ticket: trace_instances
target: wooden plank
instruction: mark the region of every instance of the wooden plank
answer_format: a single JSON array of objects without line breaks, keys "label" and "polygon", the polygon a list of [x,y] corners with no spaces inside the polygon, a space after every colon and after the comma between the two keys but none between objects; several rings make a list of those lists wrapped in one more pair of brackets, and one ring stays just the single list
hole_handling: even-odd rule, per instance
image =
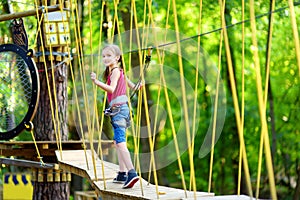
[{"label": "wooden plank", "polygon": [[[221,196],[208,197],[205,199],[210,200],[255,200],[255,198],[252,198],[248,196],[244,195],[221,195],[223,196],[219,195]],[[191,198],[190,200],[192,200]]]},{"label": "wooden plank", "polygon": [[[27,11],[16,13],[0,15],[0,22],[3,21],[5,21],[19,18],[31,16],[35,16],[37,15],[36,10],[31,10]],[[48,6],[47,9],[48,12],[53,12],[58,11],[60,10],[60,6],[58,5],[54,5],[56,6]],[[38,13],[40,14],[46,9],[43,7],[39,7],[38,9]]]},{"label": "wooden plank", "polygon": [[0,164],[3,164],[17,166],[33,168],[51,169],[58,168],[58,166],[55,166],[55,164],[49,164],[45,163],[43,164],[39,162],[29,161],[28,160],[16,159],[0,158]]},{"label": "wooden plank", "polygon": [[[99,192],[101,197],[105,196],[108,200],[114,197],[119,197],[115,199],[129,199],[127,198],[134,199],[158,199],[167,200],[171,199],[173,200],[180,199],[184,199],[186,198],[184,190],[168,187],[162,186],[158,186],[158,196],[156,190],[156,186],[152,184],[148,184],[144,179],[141,179],[133,188],[129,189],[124,189],[122,188],[122,184],[116,184],[111,182],[113,181],[107,181],[106,183],[106,187],[108,188],[104,189],[103,186],[104,186],[103,181],[94,182],[94,183],[99,189],[98,193]],[[196,195],[197,199],[204,197],[212,196],[215,194],[211,193],[201,192],[196,192]],[[193,198],[194,200],[194,193],[189,191],[187,191],[187,198]],[[143,190],[142,192],[140,181],[142,181]]]},{"label": "wooden plank", "polygon": [[[1,142],[0,143],[0,155],[5,156],[21,156],[26,158],[27,159],[31,159],[36,156],[36,149],[33,141],[3,141]],[[51,156],[55,157],[55,152],[57,149],[57,145],[56,141],[36,141],[36,143],[40,152],[41,156]],[[83,150],[83,142],[78,140],[76,141],[72,140],[74,141],[62,141],[62,149],[67,150],[79,149]],[[102,140],[101,143],[103,151],[104,152],[108,152],[107,150],[113,146],[113,141],[111,140]],[[90,142],[86,141],[85,142],[86,149],[90,147]],[[96,149],[98,145],[98,141],[94,141],[94,146]]]},{"label": "wooden plank", "polygon": [[[148,184],[144,179],[140,179],[140,180],[133,188],[129,189],[123,189],[121,184],[116,184],[112,182],[113,179],[117,174],[119,167],[115,164],[100,160],[94,152],[95,162],[93,162],[92,155],[92,151],[88,150],[85,152],[82,150],[68,150],[70,151],[55,152],[59,163],[60,168],[62,169],[86,178],[89,179],[92,185],[95,189],[97,194],[99,194],[104,199],[116,199],[120,200],[131,199],[155,199],[159,196],[159,199],[167,200],[170,199],[175,199],[194,198],[194,192],[186,191],[187,197],[185,194],[184,190],[168,187],[162,186],[158,186],[158,196],[156,192],[156,186],[152,184]],[[196,198],[201,197],[214,196],[213,193],[200,192],[196,192]],[[104,178],[102,172],[102,163],[104,168]],[[94,167],[93,163],[95,163],[96,175],[95,174]],[[143,191],[141,188],[141,182],[143,187]]]},{"label": "wooden plank", "polygon": [[[84,150],[67,150],[65,151],[61,151],[63,152],[57,151],[55,152],[57,157],[60,168],[83,177],[90,179],[91,181],[96,180],[103,180],[102,167],[102,163],[100,159],[98,158],[96,153],[94,153],[95,157],[96,155],[95,166],[93,162],[91,150],[86,150],[86,154]],[[104,161],[103,160],[104,173],[105,179],[112,179],[115,177],[118,170],[118,165]],[[61,155],[62,152],[62,157]]]},{"label": "wooden plank", "polygon": [[[32,141],[0,141],[0,148],[2,144],[3,145],[24,145],[28,144],[30,145],[35,143]],[[62,141],[62,144],[81,144],[84,142],[80,140],[69,140],[67,141]],[[54,141],[36,141],[37,144],[55,144],[58,142]],[[113,144],[113,141],[111,140],[102,140],[101,143],[104,144]],[[90,143],[89,141],[85,141],[85,144],[89,144]],[[93,141],[94,144],[96,144],[99,142],[97,141]]]},{"label": "wooden plank", "polygon": [[75,200],[94,200],[98,199],[96,194],[95,191],[75,191]]}]

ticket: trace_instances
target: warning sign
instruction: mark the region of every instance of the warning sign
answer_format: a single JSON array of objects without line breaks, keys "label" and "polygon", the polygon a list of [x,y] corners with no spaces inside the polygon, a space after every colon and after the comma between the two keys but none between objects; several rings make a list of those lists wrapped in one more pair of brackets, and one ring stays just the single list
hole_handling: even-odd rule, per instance
[{"label": "warning sign", "polygon": [[51,46],[53,47],[66,45],[70,43],[70,33],[68,21],[66,12],[62,12],[58,11],[59,12],[47,13],[45,16],[45,20],[44,27],[46,38],[46,45],[47,47]]},{"label": "warning sign", "polygon": [[31,175],[29,174],[6,174],[4,175],[3,176],[3,200],[31,200],[33,195],[33,185],[31,181]]}]

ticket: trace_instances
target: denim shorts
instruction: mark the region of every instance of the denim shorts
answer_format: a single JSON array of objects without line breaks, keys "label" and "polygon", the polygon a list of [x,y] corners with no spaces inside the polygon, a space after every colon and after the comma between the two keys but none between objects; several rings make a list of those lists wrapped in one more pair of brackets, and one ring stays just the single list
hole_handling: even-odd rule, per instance
[{"label": "denim shorts", "polygon": [[114,138],[113,138],[116,142],[117,144],[122,142],[126,142],[126,127],[127,129],[130,125],[130,115],[129,108],[127,103],[120,105],[120,110],[116,115],[112,116],[111,117],[111,123],[113,127],[114,134]]}]

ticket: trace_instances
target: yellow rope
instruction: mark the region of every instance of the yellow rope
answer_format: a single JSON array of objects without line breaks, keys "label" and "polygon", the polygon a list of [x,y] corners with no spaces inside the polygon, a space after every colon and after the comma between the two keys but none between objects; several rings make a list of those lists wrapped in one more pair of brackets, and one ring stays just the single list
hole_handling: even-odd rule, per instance
[{"label": "yellow rope", "polygon": [[[140,90],[138,93],[138,99],[137,118],[137,127],[136,134],[134,134],[138,137],[133,139],[135,140],[138,138],[140,138],[141,118],[142,100],[142,93]],[[140,42],[139,33],[138,29],[136,29],[136,39],[139,51],[138,52],[140,69],[140,73],[143,73],[142,66],[143,66],[142,57],[141,46]],[[138,26],[136,7],[135,0],[133,0],[133,5],[132,3],[133,9],[133,14],[135,27],[139,27]],[[140,140],[138,141],[134,141],[135,147],[135,152],[138,153],[139,149]],[[137,155],[137,167],[140,171],[139,157]],[[140,181],[141,185],[140,188],[141,186],[142,195],[144,195],[142,182]],[[142,78],[142,82],[144,81],[144,77],[140,77]],[[139,173],[140,179],[141,181],[141,173]],[[147,102],[147,101],[144,101],[146,106]],[[146,117],[147,119],[147,115],[146,113]],[[146,7],[146,4],[145,5]],[[146,111],[146,108],[145,109]]]},{"label": "yellow rope", "polygon": [[[114,12],[115,10],[114,16],[114,20],[117,25],[118,37],[119,37],[120,45],[119,43],[121,51],[123,51],[122,41],[120,29],[120,26],[118,18],[118,11],[117,7],[119,2],[120,1],[116,0],[114,2]],[[141,192],[143,196],[144,194],[143,187],[141,179],[141,174],[139,158],[137,156],[137,171],[139,175],[140,180]],[[123,65],[124,69],[125,77],[126,75],[126,66],[124,61],[124,57],[122,56],[124,67]],[[138,49],[140,49],[139,39],[137,39],[138,45]],[[142,55],[141,52],[142,51],[139,51],[139,55]],[[142,60],[140,56],[140,64]],[[138,138],[134,138],[135,141]],[[135,142],[134,142],[135,144],[137,143]],[[136,18],[134,19],[137,20]],[[137,36],[138,38],[138,33]],[[138,21],[134,21],[136,22]],[[136,24],[137,26],[137,23]]]},{"label": "yellow rope", "polygon": [[[153,144],[155,141],[156,127],[157,123],[158,113],[158,108],[157,106],[156,110],[153,134]],[[168,4],[166,16],[166,21],[165,30],[167,30],[169,18],[170,8],[170,0],[168,0]],[[158,88],[158,93],[156,102],[158,102],[155,104],[159,105],[160,100],[161,86],[162,80],[160,77],[160,82]],[[164,60],[164,51],[162,51],[162,57],[161,59],[158,55],[159,65],[163,66]],[[150,164],[149,169],[148,180],[148,184],[150,183],[152,167],[152,165]],[[157,39],[156,34],[154,34],[155,44],[157,44]],[[154,161],[154,157],[151,156],[151,158],[150,163],[155,162]],[[164,43],[166,43],[166,35],[168,34],[165,34]],[[157,54],[160,54],[159,50],[157,50]],[[154,23],[151,24],[154,25]]]},{"label": "yellow rope", "polygon": [[[41,14],[41,18],[39,20],[38,8],[36,5],[36,9],[38,21],[37,33],[41,33],[41,25],[43,21],[44,15],[44,13]],[[37,42],[39,34],[36,34],[33,46],[36,46],[37,44]]]},{"label": "yellow rope", "polygon": [[[59,115],[58,102],[56,85],[55,74],[54,64],[53,59],[54,61],[53,51],[51,41],[49,45],[50,58],[52,79],[53,89],[53,94],[55,109],[55,117],[57,125],[56,140],[60,154],[60,155],[62,159],[62,146],[61,135],[61,131]],[[62,10],[63,6],[62,2],[60,2],[60,6],[61,10],[60,11],[62,17],[63,15],[63,11]],[[49,15],[48,11],[47,2],[45,2],[46,12],[47,15]],[[48,17],[45,21],[47,22],[45,23],[49,23]],[[50,87],[49,85],[49,89],[50,91]],[[63,17],[62,20],[64,20]]]},{"label": "yellow rope", "polygon": [[[136,163],[139,149],[139,139],[138,141],[134,138],[138,138],[138,134],[140,131],[140,126],[139,113],[137,113],[137,117],[136,122],[137,126],[135,128],[135,123],[132,123],[131,127],[133,136],[134,148],[134,161],[132,162]],[[134,17],[136,17],[135,15],[131,15],[130,22],[130,31],[129,48],[130,52],[132,50],[133,30]],[[130,12],[133,13],[134,13],[135,5],[135,1],[133,0],[131,2],[131,8]],[[128,67],[129,70],[133,68],[131,68],[131,62],[132,56],[133,55],[129,54]],[[135,122],[134,121],[132,113],[132,109],[130,109],[130,114],[131,122]],[[141,111],[140,110],[139,107],[140,102],[138,100],[138,103],[137,108],[138,106],[137,112]],[[131,100],[129,98],[129,107],[132,108],[131,104]],[[127,91],[127,95],[130,96],[129,91],[128,89]]]},{"label": "yellow rope", "polygon": [[[42,34],[41,29],[39,29],[40,32],[36,34],[39,35],[41,44],[42,58],[43,56],[44,69],[46,77],[46,79],[48,90],[48,94],[50,103],[51,113],[53,124],[54,130],[56,137],[57,140],[58,138],[57,132],[58,130],[56,126],[56,121],[54,117],[55,116],[54,113],[53,103],[50,84],[48,73],[48,69],[46,60],[45,55],[44,40]],[[38,22],[38,24],[42,24],[41,23],[38,12],[38,7],[36,6],[36,10]],[[35,0],[35,5],[39,5],[38,4],[37,1]],[[55,84],[53,87],[55,88]],[[58,148],[59,150],[59,145]]]},{"label": "yellow rope", "polygon": [[[201,38],[200,35],[197,39],[197,50],[196,67],[196,71],[194,93],[193,115],[192,130],[192,139],[191,150],[191,154],[194,155],[194,150],[196,130],[196,117],[197,111],[198,93],[199,72],[199,66],[201,51],[201,45],[200,47],[201,42]],[[202,18],[202,0],[199,0],[199,13],[198,30],[198,34],[199,36],[201,32]],[[195,171],[193,175],[191,172],[190,177],[190,182],[189,189],[191,192],[192,184],[196,185],[195,178],[196,176]]]},{"label": "yellow rope", "polygon": [[[154,128],[152,132],[151,131],[150,129],[151,125],[150,120],[148,108],[147,98],[146,89],[144,86],[142,89],[142,91],[144,95],[145,109],[146,117],[148,128],[149,143],[151,156],[150,161],[150,167],[151,165],[153,169],[154,181],[156,188],[157,197],[159,200],[158,182],[156,168],[156,164],[154,154],[154,148],[156,131],[157,115],[157,111],[156,113],[154,123]],[[152,11],[152,0],[148,0],[147,3],[148,1],[148,27],[150,27],[150,23],[151,23],[153,28],[155,25],[153,20]],[[149,34],[149,29],[147,29],[145,44],[145,46],[147,46]],[[144,81],[145,77],[144,76],[143,70],[141,67],[142,77],[142,83],[146,82]],[[148,49],[148,55],[151,56],[151,54],[150,54],[152,49]],[[151,132],[153,135],[153,137],[151,136]],[[149,174],[150,176],[150,171]]]},{"label": "yellow rope", "polygon": [[[86,80],[84,71],[82,66],[84,66],[84,62],[83,55],[82,56],[83,51],[80,34],[79,19],[77,6],[75,4],[75,15],[73,9],[71,9],[72,11],[72,16],[74,20],[74,27],[75,27],[74,31],[76,44],[76,48],[78,52],[79,70],[80,78],[83,92],[84,106],[86,121],[90,121],[89,117],[90,115],[90,110],[88,107],[89,104],[87,98]],[[72,75],[73,88],[77,110],[77,114],[79,119],[79,124],[82,138],[83,148],[85,153],[85,157],[87,166],[87,169],[89,169],[89,165],[88,163],[87,156],[84,133],[82,125],[81,113],[80,113],[78,97],[77,93],[76,84],[74,73],[72,65],[72,61],[70,64],[71,77]],[[88,132],[89,134],[91,129],[89,123],[87,123]],[[92,150],[92,157],[94,152]],[[94,160],[93,158],[93,162],[94,164]]]},{"label": "yellow rope", "polygon": [[[216,91],[214,108],[213,119],[213,125],[212,134],[211,145],[210,164],[209,172],[209,176],[208,193],[210,193],[211,189],[212,177],[214,150],[215,137],[216,127],[216,122],[218,106],[218,100],[219,86],[219,82],[221,66],[222,51],[223,35],[224,30],[222,29],[220,33],[219,51],[218,62],[218,71],[216,83]],[[219,0],[220,7],[220,11],[221,21],[222,22],[224,17],[225,1],[223,3],[221,2],[223,1]]]},{"label": "yellow rope", "polygon": [[[141,140],[137,138],[140,138],[141,125],[141,121],[142,103],[142,93],[140,90],[138,93],[138,98],[137,115],[137,121],[136,138],[134,138],[135,142],[134,141],[135,147],[136,161],[136,165],[139,171],[140,179],[141,180],[141,173],[139,155],[140,141]],[[144,194],[143,186],[142,181],[140,187],[142,194],[143,196]]]},{"label": "yellow rope", "polygon": [[[75,4],[75,8],[76,9],[71,9],[72,16],[74,25],[74,31],[76,48],[78,52],[78,62],[81,79],[81,82],[84,88],[83,78],[82,71],[83,73],[82,67],[84,64],[82,52],[82,47],[80,33],[79,20],[77,4]],[[87,169],[89,169],[89,164],[88,164],[86,148],[85,139],[83,128],[83,126],[81,116],[79,103],[78,99],[77,90],[73,67],[72,66],[72,62],[70,62],[70,69],[73,86],[73,90],[75,99],[75,102],[79,124],[81,135],[84,152],[86,161]],[[85,99],[85,91],[83,94]],[[74,10],[75,10],[75,14],[74,15]],[[76,20],[77,18],[77,22]],[[79,36],[79,40],[78,38]]]},{"label": "yellow rope", "polygon": [[[263,108],[264,112],[266,112],[266,108],[268,95],[269,82],[270,66],[271,48],[272,41],[273,25],[273,14],[271,14],[270,17],[270,25],[268,43],[268,49],[266,61],[266,69],[265,88],[264,95]],[[260,181],[261,175],[262,158],[263,152],[263,147],[264,139],[263,134],[261,129],[261,132],[260,145],[259,152],[258,169],[257,176],[256,195],[257,200],[259,196]],[[271,12],[273,12],[275,8],[275,1],[272,1],[271,10]]]},{"label": "yellow rope", "polygon": [[[180,158],[180,154],[177,137],[174,123],[171,106],[170,104],[170,100],[168,94],[167,87],[164,87],[164,91],[166,100],[167,108],[168,115],[170,119],[171,128],[174,141],[175,149],[177,157],[178,164],[181,176],[183,177],[184,176],[183,173],[182,163]],[[166,86],[166,82],[163,71],[163,66],[161,65],[160,64],[161,78],[164,86]],[[186,198],[187,196],[186,189],[184,180],[182,179],[184,189],[185,193]],[[159,58],[159,53],[157,53],[157,54]]]},{"label": "yellow rope", "polygon": [[38,148],[35,138],[33,131],[33,125],[31,121],[30,124],[31,125],[25,124],[25,126],[28,130],[30,127],[30,132],[35,146],[37,154],[37,158],[40,160],[41,164],[41,165],[45,165],[45,163],[43,161]]},{"label": "yellow rope", "polygon": [[[140,115],[141,117],[141,101],[138,100],[137,110],[136,119],[136,127],[135,125],[132,112],[132,109],[130,109],[130,117],[132,122],[131,127],[133,136],[134,148],[134,164],[137,168],[137,170],[139,173],[139,175],[141,170],[140,167],[138,155],[139,151],[140,140],[136,139],[139,138],[140,138],[140,131],[141,125],[140,127],[141,120]],[[130,51],[132,50],[133,36],[133,23],[136,22],[135,25],[137,28],[137,22],[136,17],[135,15],[131,15],[130,22],[130,40],[129,47]],[[135,0],[131,1],[131,13],[134,13],[135,7]],[[131,68],[131,61],[132,57],[130,53],[129,55],[128,66],[129,71]],[[141,99],[141,95],[140,90],[138,94],[138,99]],[[129,107],[132,108],[131,104],[131,100],[129,98]],[[142,193],[143,196],[143,190],[142,185],[140,185]],[[127,95],[130,96],[129,94],[129,90],[127,90]]]},{"label": "yellow rope", "polygon": [[[244,90],[245,82],[244,76],[245,66],[245,26],[243,22],[242,25],[242,82],[241,107],[241,122],[240,120],[241,126],[241,131],[243,134],[244,130],[244,114],[245,94]],[[243,145],[240,144],[239,155],[238,175],[238,179],[237,194],[240,195],[241,183],[242,164],[243,150]],[[244,0],[242,0],[242,21],[244,21],[245,17],[245,4]]]},{"label": "yellow rope", "polygon": [[[79,121],[79,125],[83,136],[83,131],[81,117],[79,109],[78,96],[77,98],[76,82],[74,76],[73,67],[72,62],[69,62],[70,69],[73,82],[73,88],[75,96],[78,114]],[[81,46],[81,42],[78,42],[78,39],[76,29],[79,23],[76,26],[74,14],[72,7],[70,9],[72,13],[72,16],[74,20],[75,34],[76,45],[80,44],[79,45]],[[64,3],[62,0],[59,0],[60,6],[60,11],[62,16],[63,16],[64,10],[63,11]],[[71,60],[71,55],[69,43],[67,41],[66,46],[67,51],[68,49],[68,59]],[[83,149],[84,149],[87,166],[87,168],[89,168],[87,160],[86,148],[84,140],[84,135],[83,138]],[[81,66],[80,59],[80,52],[79,55],[79,66]],[[65,23],[65,19],[63,18],[62,17],[63,24]],[[64,29],[64,34],[67,34],[66,29]],[[60,152],[62,155],[62,148],[60,148]],[[75,8],[76,12],[77,10],[77,6]],[[72,6],[72,2],[69,3],[71,3],[70,6]],[[60,147],[61,145],[61,139],[60,141]],[[78,50],[80,47],[76,49]],[[84,88],[84,83],[83,86]],[[82,50],[82,47],[81,48]]]},{"label": "yellow rope", "polygon": [[[104,162],[103,155],[102,147],[101,140],[102,141],[101,137],[103,128],[104,116],[104,112],[102,112],[101,117],[101,119],[99,131],[99,136],[98,141],[100,141],[98,144],[98,149],[97,153],[101,154],[100,155],[101,163],[102,175],[104,186],[105,191],[106,189],[106,183],[104,167],[104,163],[103,160]],[[105,110],[105,106],[106,102],[107,93],[105,93],[103,102],[103,106],[102,111],[104,111]]]},{"label": "yellow rope", "polygon": [[[146,23],[147,10],[146,7],[147,9],[147,4],[148,0],[144,0],[144,8],[143,23],[143,33],[141,34],[145,35],[144,34]],[[144,38],[145,38],[144,36],[142,39],[142,46],[145,47],[143,45],[147,46],[145,44],[145,42]],[[148,22],[148,26],[149,24],[149,20],[150,16],[149,15]]]},{"label": "yellow rope", "polygon": [[[152,141],[153,145],[155,143],[156,129],[158,118],[158,110],[159,106],[157,106],[155,112],[155,116],[154,123],[153,128],[154,126],[153,133]],[[150,183],[152,166],[152,162],[155,162],[154,158],[155,159],[154,155],[151,154],[150,164],[149,169],[148,180],[148,184]],[[156,104],[159,105],[160,101],[161,88],[161,84],[160,82],[158,89],[158,92]],[[153,149],[151,149],[151,153],[152,152],[155,150]],[[161,78],[160,81],[161,82]],[[154,146],[152,147],[154,148]]]},{"label": "yellow rope", "polygon": [[243,130],[241,126],[240,111],[238,103],[238,98],[237,93],[236,86],[233,69],[232,62],[231,54],[229,46],[229,42],[226,28],[226,22],[224,18],[223,18],[222,22],[222,26],[224,30],[224,39],[226,51],[227,62],[229,75],[231,88],[234,106],[235,113],[238,131],[239,141],[240,139],[240,145],[242,145],[242,156],[244,169],[246,182],[247,188],[250,196],[253,197],[253,195],[251,183],[249,170],[247,157],[246,155],[246,151],[243,133]]},{"label": "yellow rope", "polygon": [[300,52],[299,35],[297,25],[296,17],[294,7],[294,2],[292,0],[288,0],[290,11],[291,21],[293,33],[295,46],[296,56],[298,65],[299,73],[299,78],[300,76]]},{"label": "yellow rope", "polygon": [[[94,99],[94,106],[92,120],[90,120],[90,117],[87,118],[87,121],[92,123],[88,123],[88,132],[90,141],[90,145],[92,156],[92,160],[95,178],[97,182],[98,179],[97,174],[96,162],[95,160],[96,158],[94,150],[93,137],[94,139],[94,127],[95,115],[95,111],[98,109],[95,109],[96,105],[95,106],[96,92],[96,87],[98,86],[93,85]],[[93,30],[92,15],[91,4],[91,0],[89,0],[88,3],[89,24],[89,30],[90,28],[89,34],[90,32],[89,37],[90,35],[89,41],[90,51],[92,55],[93,51]],[[94,71],[94,65],[93,58],[91,58],[91,71]],[[87,116],[91,116],[89,110],[86,110],[88,114]],[[87,106],[89,105],[87,102]]]},{"label": "yellow rope", "polygon": [[259,108],[259,112],[261,121],[263,141],[265,149],[266,164],[267,166],[268,175],[272,199],[276,200],[277,198],[275,185],[274,174],[270,149],[270,145],[269,141],[267,125],[266,116],[265,105],[263,97],[262,84],[261,82],[260,67],[258,51],[258,46],[256,38],[256,23],[255,18],[254,1],[250,0],[250,13],[251,23],[252,37],[252,41],[254,48],[253,52],[254,56],[254,60],[256,76],[256,82],[258,98]]},{"label": "yellow rope", "polygon": [[[97,153],[99,154],[101,161],[102,176],[104,185],[104,189],[106,189],[106,181],[105,177],[103,157],[102,146],[102,134],[104,118],[104,112],[101,112],[101,119],[100,126],[98,130],[99,135],[98,138],[98,148]],[[99,32],[100,32],[99,40],[98,59],[98,66],[100,66],[101,66],[100,59],[100,50],[101,52],[100,46],[101,46],[100,44],[102,40],[102,31],[103,17],[103,13],[105,2],[106,1],[102,1],[101,12],[100,22],[99,24],[100,28]],[[97,97],[97,87],[95,91],[94,103],[95,107],[96,121],[100,121],[98,119],[98,113],[96,97]],[[106,102],[106,97],[107,93],[105,93],[103,102],[102,111],[104,111]],[[97,69],[97,73],[98,75],[99,67]]]},{"label": "yellow rope", "polygon": [[[183,63],[182,62],[180,42],[179,29],[177,14],[176,1],[177,0],[173,0],[173,6],[174,22],[176,34],[176,40],[179,65],[180,76],[180,80],[182,93],[183,106],[184,112],[184,116],[186,131],[186,135],[188,148],[189,158],[190,168],[191,174],[194,174],[194,167],[192,151],[191,146],[192,148],[191,141],[191,136],[190,132],[188,115],[187,102],[185,86],[184,79]],[[186,189],[186,184],[185,184],[183,172],[182,172],[181,176],[182,176],[183,187],[185,191]],[[196,185],[194,185],[194,196],[196,199],[196,190],[195,192]]]},{"label": "yellow rope", "polygon": [[[142,103],[142,97],[146,95],[147,96],[145,92],[145,87],[144,87],[141,89],[143,90],[138,92],[138,98],[137,117],[137,124],[140,126],[137,126],[136,135],[139,139],[140,137],[141,123]],[[144,66],[143,60],[144,60],[142,56],[141,47],[138,28],[137,30],[136,28],[136,34],[137,38],[136,39],[139,51],[138,51],[140,70],[140,74],[142,84],[144,82],[143,69],[143,64]],[[138,25],[135,1],[133,3],[133,12],[135,27],[138,27]],[[147,104],[147,100],[145,101],[144,99],[145,105],[145,111],[146,117],[145,115],[146,121],[147,125],[148,123],[149,116],[147,112],[148,111]],[[136,148],[135,148],[138,153],[140,142],[140,140],[137,142],[134,143],[137,144]],[[138,169],[139,167],[140,169],[138,156],[137,155],[137,159]],[[146,0],[144,6],[144,10],[146,13]],[[143,187],[141,183],[141,188],[143,194]],[[149,127],[148,125],[148,135],[149,133],[150,125]],[[144,14],[144,23],[145,21],[145,12]],[[143,37],[141,41],[145,41]],[[145,28],[146,27],[143,27],[143,33]],[[149,145],[151,149],[151,142]],[[156,191],[158,190],[156,186]]]}]

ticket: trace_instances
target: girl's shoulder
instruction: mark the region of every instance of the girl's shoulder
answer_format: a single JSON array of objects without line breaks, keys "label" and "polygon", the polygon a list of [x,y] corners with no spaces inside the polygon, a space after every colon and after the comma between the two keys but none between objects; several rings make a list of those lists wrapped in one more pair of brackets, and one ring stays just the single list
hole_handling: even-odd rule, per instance
[{"label": "girl's shoulder", "polygon": [[121,71],[122,70],[118,67],[115,67],[111,69],[110,72],[111,75],[116,73],[120,73]]},{"label": "girl's shoulder", "polygon": [[123,73],[120,68],[116,67],[116,68],[111,69],[110,76],[109,74],[110,79],[113,78],[114,79],[118,79],[123,76]]}]

